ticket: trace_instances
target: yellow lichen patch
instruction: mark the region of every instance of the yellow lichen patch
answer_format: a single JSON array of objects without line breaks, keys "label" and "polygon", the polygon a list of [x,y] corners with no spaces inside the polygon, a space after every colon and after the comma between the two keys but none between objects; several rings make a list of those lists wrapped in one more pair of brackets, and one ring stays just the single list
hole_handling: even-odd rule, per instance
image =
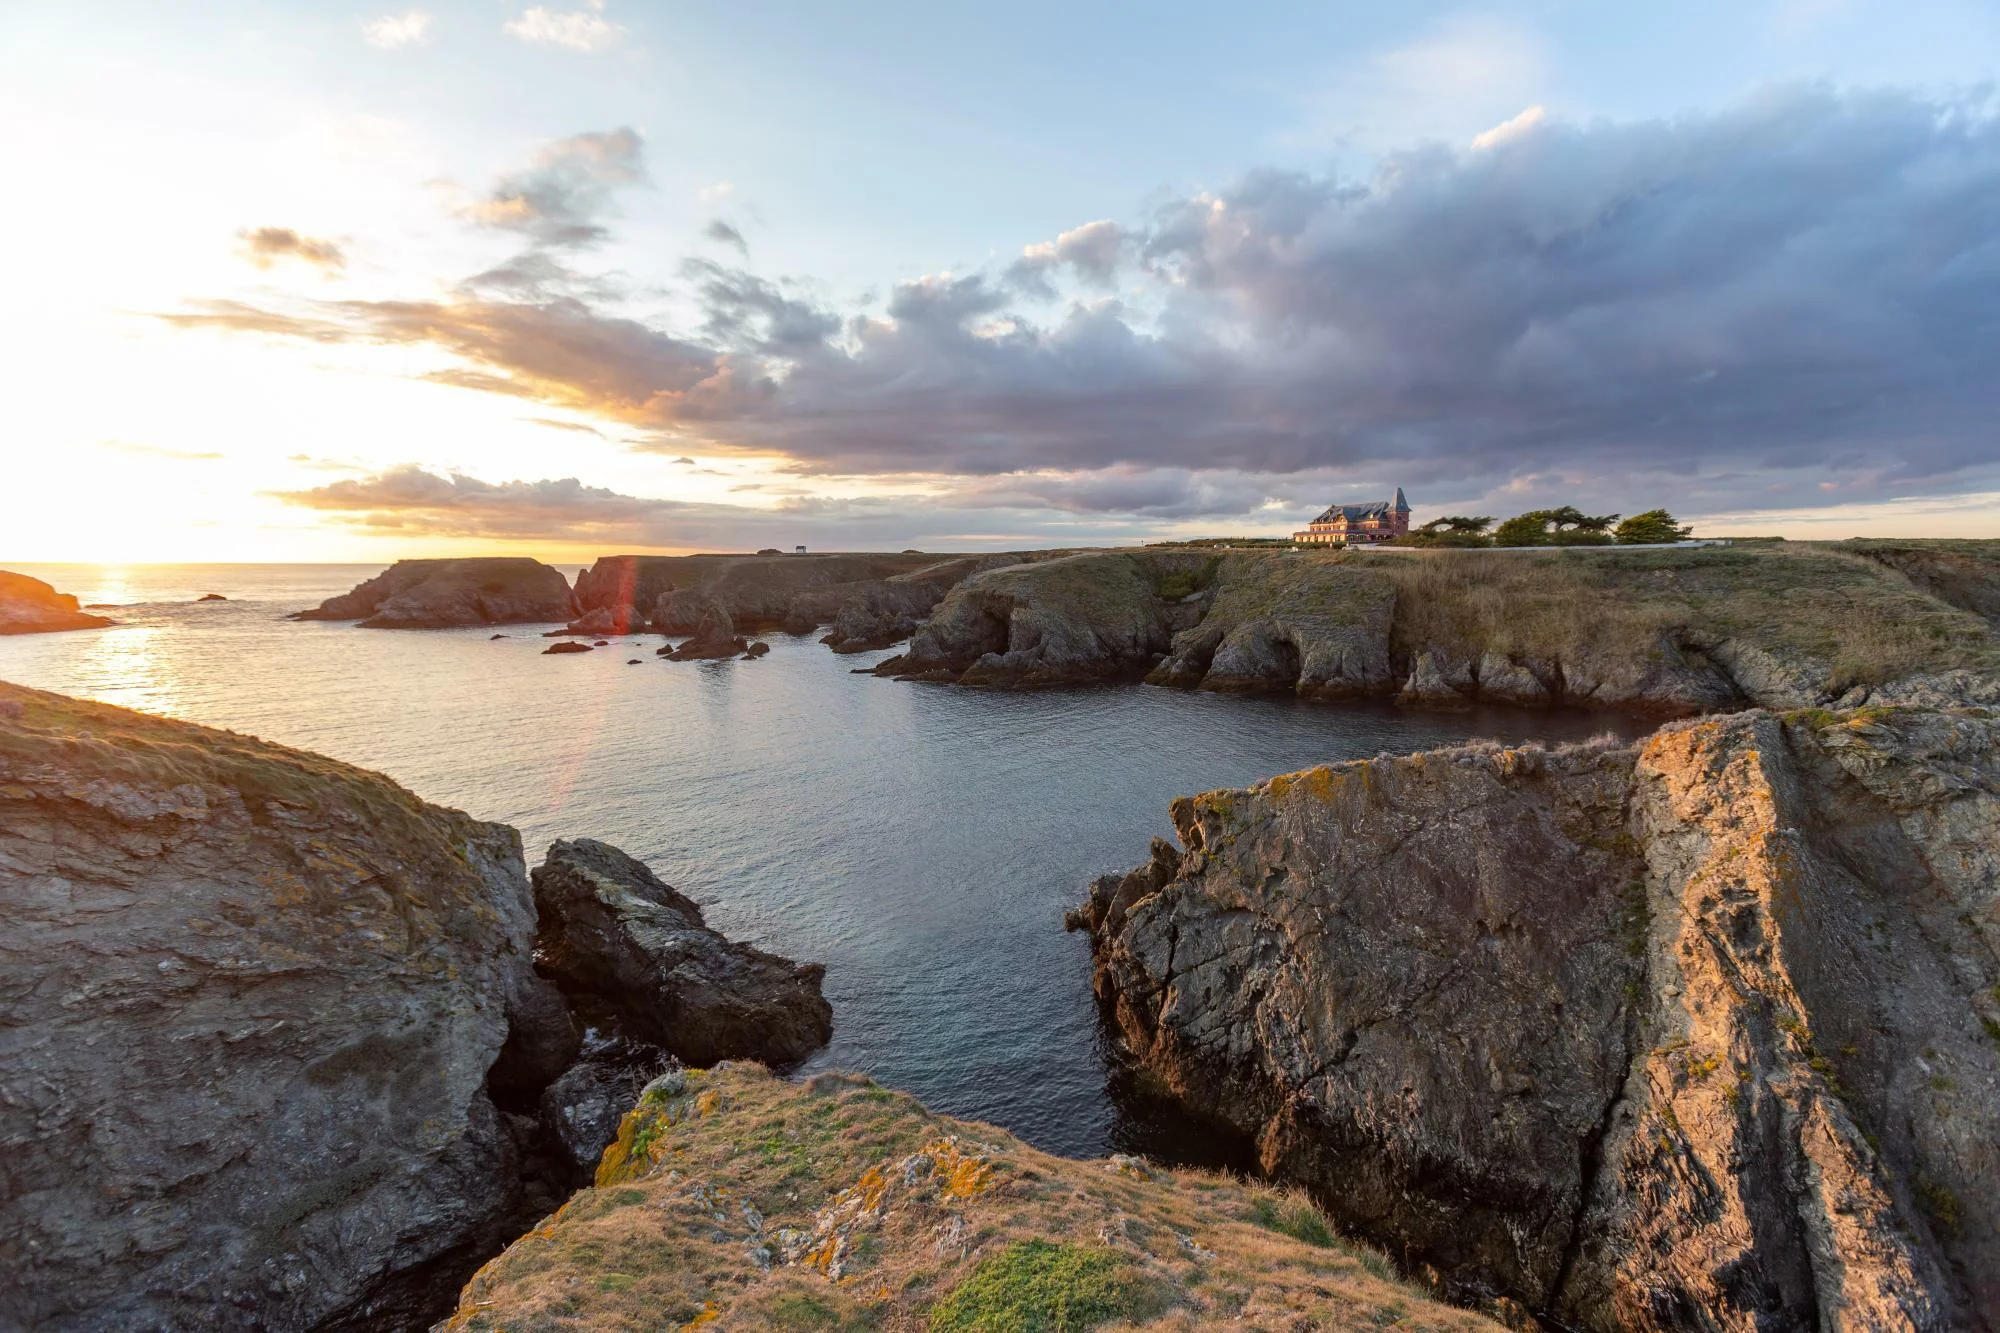
[{"label": "yellow lichen patch", "polygon": [[[1191,1330],[1222,1326],[1340,1330],[1400,1325],[1458,1332],[1498,1327],[1475,1313],[1442,1305],[1394,1279],[1381,1257],[1338,1241],[1303,1199],[1271,1204],[1272,1192],[1223,1177],[1159,1168],[1135,1158],[1077,1162],[1040,1153],[994,1128],[941,1118],[859,1076],[817,1075],[805,1085],[786,1083],[751,1065],[668,1079],[628,1115],[594,1189],[585,1192],[479,1272],[446,1328],[456,1331],[526,1329],[622,1333],[665,1328],[925,1330],[941,1319],[949,1326]],[[710,1092],[729,1113],[703,1115],[696,1106]],[[1083,1300],[1098,1313],[1077,1324]],[[1029,1309],[1045,1297],[1061,1308]]]}]

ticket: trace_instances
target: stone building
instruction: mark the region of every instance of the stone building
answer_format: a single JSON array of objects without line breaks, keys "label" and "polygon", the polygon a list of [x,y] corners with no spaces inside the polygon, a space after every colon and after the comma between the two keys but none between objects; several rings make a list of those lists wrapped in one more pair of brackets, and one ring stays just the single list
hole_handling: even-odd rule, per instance
[{"label": "stone building", "polygon": [[1402,489],[1397,487],[1393,500],[1359,504],[1335,504],[1329,507],[1304,530],[1295,532],[1292,539],[1297,543],[1343,545],[1378,543],[1406,534],[1410,526],[1410,511]]}]

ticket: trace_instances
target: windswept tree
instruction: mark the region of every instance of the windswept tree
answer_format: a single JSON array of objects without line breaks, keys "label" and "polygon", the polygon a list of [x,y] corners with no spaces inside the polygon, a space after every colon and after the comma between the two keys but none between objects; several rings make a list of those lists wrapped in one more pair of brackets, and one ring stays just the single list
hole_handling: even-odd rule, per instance
[{"label": "windswept tree", "polygon": [[1489,516],[1447,516],[1434,519],[1413,529],[1401,542],[1418,546],[1480,547],[1489,544],[1485,530],[1495,521]]},{"label": "windswept tree", "polygon": [[1631,516],[1618,524],[1615,533],[1616,541],[1621,544],[1659,544],[1676,542],[1690,538],[1693,531],[1691,527],[1679,525],[1666,509],[1656,509]]},{"label": "windswept tree", "polygon": [[1590,545],[1608,544],[1613,540],[1610,531],[1620,515],[1589,516],[1570,505],[1558,508],[1532,511],[1505,520],[1494,533],[1493,544],[1500,546]]}]

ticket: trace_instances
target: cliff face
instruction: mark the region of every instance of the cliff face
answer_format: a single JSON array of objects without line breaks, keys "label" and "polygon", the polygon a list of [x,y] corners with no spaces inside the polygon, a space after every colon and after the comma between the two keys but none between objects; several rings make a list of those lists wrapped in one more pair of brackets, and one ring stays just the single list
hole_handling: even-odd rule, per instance
[{"label": "cliff face", "polygon": [[1325,1330],[1415,1326],[1446,1331],[1500,1327],[1394,1282],[1379,1256],[1337,1241],[1308,1204],[1285,1193],[1224,1178],[1159,1170],[1131,1158],[1079,1162],[1038,1153],[997,1128],[945,1118],[858,1075],[820,1074],[801,1085],[778,1082],[754,1066],[726,1065],[705,1073],[670,1073],[647,1088],[598,1168],[596,1189],[580,1194],[475,1276],[443,1331],[518,1328],[608,1331],[711,1327],[735,1330],[925,1329],[938,1333],[1112,1327],[1188,1330],[1228,1326]]},{"label": "cliff face", "polygon": [[0,635],[52,632],[106,627],[117,623],[111,619],[81,611],[76,596],[61,593],[43,581],[8,571],[0,571]]},{"label": "cliff face", "polygon": [[302,620],[358,620],[364,628],[427,628],[567,621],[575,610],[568,582],[560,572],[536,560],[517,557],[483,557],[479,558],[403,560],[349,592],[293,617]]},{"label": "cliff face", "polygon": [[1836,548],[1897,571],[1923,592],[1950,605],[1976,614],[2000,628],[2000,542],[1981,540],[1913,540],[1860,539],[1839,543]]},{"label": "cliff face", "polygon": [[1592,1328],[1991,1327],[2000,1316],[2000,953],[2000,723],[1983,711],[1908,709],[1840,715],[1747,713],[1666,728],[1638,748],[1464,749],[1320,769],[1174,803],[1182,851],[1160,843],[1148,867],[1100,881],[1072,923],[1092,931],[1098,995],[1143,1075],[1196,1111],[1251,1138],[1267,1170],[1312,1187],[1341,1223],[1443,1271],[1465,1291],[1499,1291],[1567,1324]]},{"label": "cliff face", "polygon": [[[0,684],[0,1069],[0,1326],[61,1330],[399,1330],[425,1327],[472,1269],[586,1178],[640,1086],[679,1055],[696,1062],[745,1055],[796,1060],[827,1036],[820,972],[727,940],[702,926],[699,910],[611,846],[558,842],[536,878],[544,910],[540,925],[515,830],[426,804],[381,776],[254,739]],[[536,943],[549,950],[557,986],[532,968]],[[597,1029],[586,1044],[572,1005]]]},{"label": "cliff face", "polygon": [[617,556],[601,558],[577,579],[579,617],[571,627],[577,633],[620,633],[650,628],[673,634],[694,628],[675,611],[692,593],[718,602],[736,628],[752,634],[777,629],[803,634],[830,622],[843,626],[829,641],[854,652],[865,646],[882,646],[906,635],[917,619],[928,613],[950,587],[974,573],[1034,557],[1015,554],[949,558],[914,553],[759,556],[702,555],[682,557]]},{"label": "cliff face", "polygon": [[1157,684],[1220,690],[1287,690],[1313,697],[1394,696],[1408,703],[1449,707],[1477,701],[1610,707],[1678,716],[1751,704],[1787,708],[1826,704],[2000,702],[2000,647],[1986,622],[1874,562],[1841,550],[1745,548],[1680,551],[1394,554],[1145,551],[1092,553],[978,574],[953,587],[903,655],[879,666],[883,675],[984,685],[1047,685],[1142,675]]},{"label": "cliff face", "polygon": [[0,1226],[8,1314],[33,1327],[54,1329],[399,1327],[426,1300],[428,1275],[475,1259],[498,1243],[519,1190],[518,1150],[486,1094],[487,1073],[508,1034],[508,1004],[528,976],[534,915],[516,833],[420,802],[384,778],[276,745],[1,685],[0,734],[0,890],[9,925],[0,935],[0,1061],[7,1071],[0,1123],[5,1150]]}]

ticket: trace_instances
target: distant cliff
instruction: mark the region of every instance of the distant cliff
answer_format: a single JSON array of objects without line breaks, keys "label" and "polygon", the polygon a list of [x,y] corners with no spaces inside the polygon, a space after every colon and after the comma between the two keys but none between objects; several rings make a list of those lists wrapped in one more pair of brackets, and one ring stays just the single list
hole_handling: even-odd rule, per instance
[{"label": "distant cliff", "polygon": [[1989,710],[1910,710],[1751,712],[1669,726],[1635,748],[1606,744],[1552,751],[1479,746],[1315,769],[1174,803],[1181,848],[1159,843],[1148,866],[1099,881],[1071,923],[1091,931],[1099,998],[1143,1080],[1246,1139],[1276,1177],[1310,1186],[1341,1225],[1441,1271],[1461,1294],[1503,1293],[1564,1326],[1594,1329],[1956,1329],[2000,1327],[2000,723]]},{"label": "distant cliff", "polygon": [[[382,776],[257,739],[0,684],[0,1082],[0,1326],[60,1330],[401,1330],[425,1327],[473,1268],[558,1203],[603,1150],[639,1087],[673,1058],[794,1060],[827,1037],[819,971],[726,940],[703,925],[699,910],[616,849],[592,842],[557,843],[531,889],[516,831],[425,803]],[[547,979],[532,967],[537,945],[558,964]],[[599,1031],[587,1044],[572,1007]]]},{"label": "distant cliff", "polygon": [[603,1159],[595,1183],[479,1272],[442,1330],[569,1328],[624,1332],[698,1328],[756,1331],[928,1329],[934,1333],[1235,1327],[1298,1330],[1396,1326],[1444,1330],[1499,1329],[1498,1325],[1397,1282],[1380,1256],[1337,1240],[1310,1205],[1284,1191],[1196,1173],[1161,1170],[1131,1158],[1078,1162],[1038,1152],[993,1126],[952,1120],[857,1075],[817,1074],[802,1085],[776,1081],[755,1066],[727,1065],[706,1073],[669,1074],[647,1088]]},{"label": "distant cliff", "polygon": [[1603,707],[1678,716],[1755,704],[1784,708],[1843,702],[2000,702],[2000,645],[1987,621],[1882,561],[1831,547],[1749,547],[1632,552],[1355,554],[1154,550],[1089,553],[980,573],[953,587],[901,655],[876,668],[887,676],[994,686],[1034,686],[1142,676],[1156,684],[1229,691],[1281,690],[1318,698],[1377,696],[1443,708],[1475,702]]},{"label": "distant cliff", "polygon": [[0,571],[0,636],[100,628],[116,624],[112,619],[82,611],[75,596],[59,592],[46,582],[13,572]]},{"label": "distant cliff", "polygon": [[364,628],[402,628],[417,629],[567,621],[575,610],[568,580],[555,568],[525,557],[477,557],[453,559],[416,559],[399,561],[379,576],[292,618],[303,620],[356,620]]},{"label": "distant cliff", "polygon": [[807,633],[824,624],[837,627],[830,639],[837,648],[884,646],[907,635],[953,585],[975,573],[1037,557],[1017,554],[946,557],[910,552],[895,554],[624,556],[602,557],[579,576],[576,589],[579,616],[572,628],[579,633],[620,633],[651,628],[666,633],[692,632],[693,622],[674,616],[672,594],[697,591],[719,603],[738,631]]}]

